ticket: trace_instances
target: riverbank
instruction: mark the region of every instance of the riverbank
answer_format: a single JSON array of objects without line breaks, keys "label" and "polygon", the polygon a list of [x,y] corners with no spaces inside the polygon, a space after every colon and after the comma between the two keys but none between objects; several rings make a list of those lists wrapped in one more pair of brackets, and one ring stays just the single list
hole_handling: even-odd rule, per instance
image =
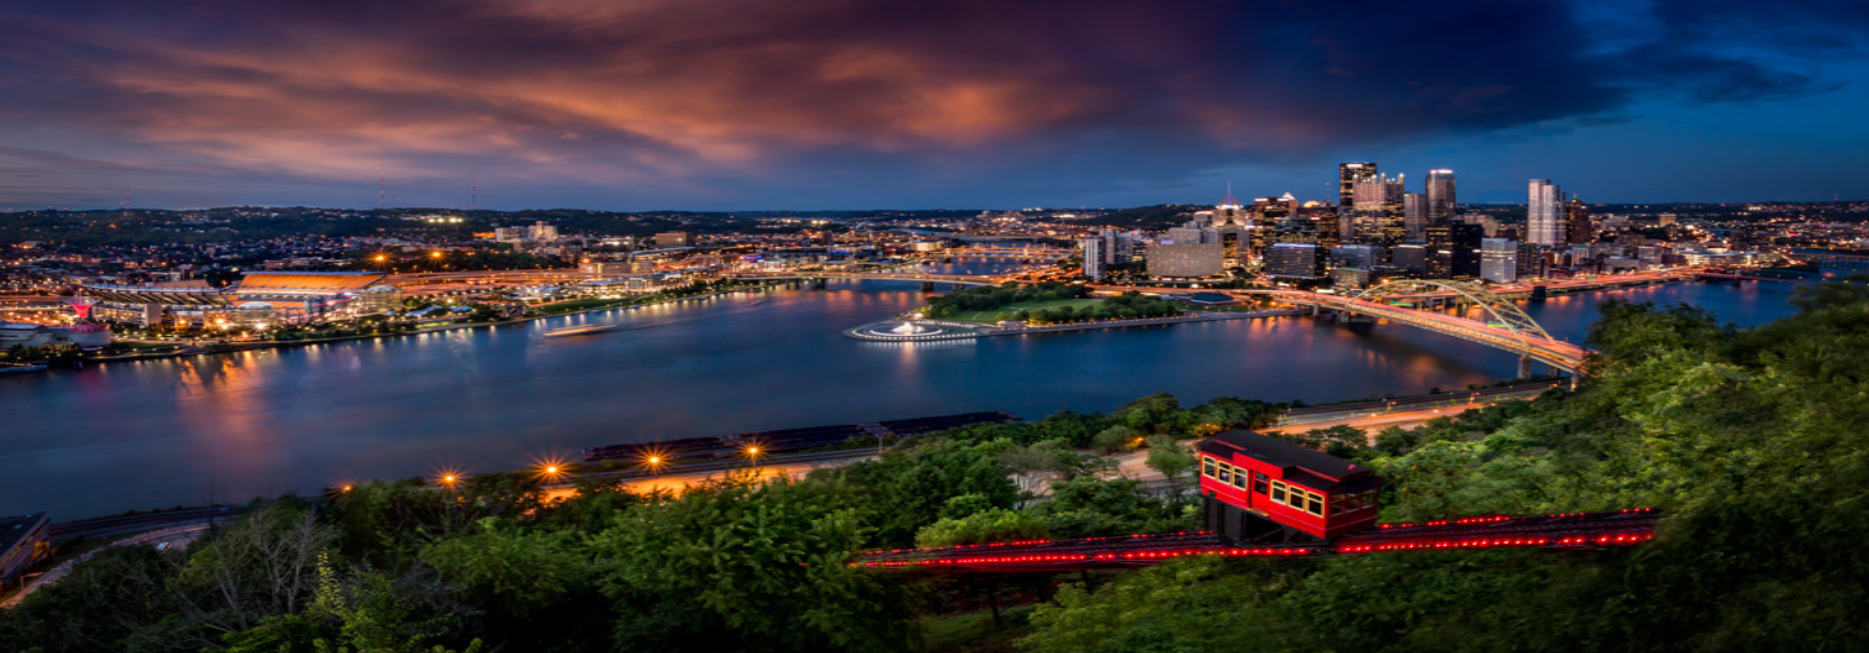
[{"label": "riverbank", "polygon": [[95,363],[159,360],[193,356],[225,354],[259,350],[291,348],[322,344],[398,338],[437,333],[524,324],[536,321],[592,313],[704,299],[753,290],[767,291],[778,284],[766,283],[753,286],[715,291],[689,296],[653,300],[635,303],[619,303],[579,310],[490,322],[468,323],[456,323],[420,328],[407,332],[391,334],[362,334],[351,336],[280,341],[265,341],[225,343],[210,347],[158,341],[130,341],[145,345],[161,344],[181,346],[181,350],[156,353],[137,353],[115,356],[88,357],[82,360]]},{"label": "riverbank", "polygon": [[[1304,312],[1296,309],[1273,309],[1253,312],[1199,312],[1169,317],[1116,320],[1103,320],[1040,326],[990,326],[969,322],[918,319],[877,321],[844,330],[843,335],[853,339],[880,342],[923,342],[957,340],[976,338],[1166,325],[1196,322],[1222,321],[1299,315]],[[920,328],[921,332],[898,332],[893,329],[901,324],[910,324]]]}]

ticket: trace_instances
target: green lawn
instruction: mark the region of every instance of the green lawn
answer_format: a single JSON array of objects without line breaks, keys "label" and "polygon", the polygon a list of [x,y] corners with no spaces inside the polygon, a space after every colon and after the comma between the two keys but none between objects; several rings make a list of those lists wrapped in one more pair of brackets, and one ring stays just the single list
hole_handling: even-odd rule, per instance
[{"label": "green lawn", "polygon": [[983,311],[973,311],[958,313],[949,319],[960,321],[967,321],[988,324],[996,323],[1002,313],[1008,314],[1021,309],[1032,311],[1043,309],[1069,306],[1075,309],[1095,305],[1104,300],[1100,299],[1067,299],[1061,300],[1018,302],[998,309]]}]

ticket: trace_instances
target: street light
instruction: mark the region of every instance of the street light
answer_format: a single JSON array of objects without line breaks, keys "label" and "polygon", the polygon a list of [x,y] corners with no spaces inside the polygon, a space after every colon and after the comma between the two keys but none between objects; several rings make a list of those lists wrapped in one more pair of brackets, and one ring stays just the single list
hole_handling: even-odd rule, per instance
[{"label": "street light", "polygon": [[568,465],[561,461],[554,459],[545,459],[538,461],[535,473],[542,481],[553,483],[561,481],[568,473]]}]

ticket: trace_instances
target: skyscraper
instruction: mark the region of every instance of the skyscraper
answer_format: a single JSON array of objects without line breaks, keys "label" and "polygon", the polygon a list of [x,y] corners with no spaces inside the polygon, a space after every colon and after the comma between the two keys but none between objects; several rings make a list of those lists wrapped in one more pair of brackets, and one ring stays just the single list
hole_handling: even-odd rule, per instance
[{"label": "skyscraper", "polygon": [[1561,189],[1547,179],[1532,179],[1529,184],[1528,205],[1528,226],[1527,241],[1541,245],[1552,246],[1564,244],[1566,238],[1565,217]]},{"label": "skyscraper", "polygon": [[1481,278],[1486,281],[1497,283],[1510,283],[1517,279],[1518,242],[1497,238],[1484,238],[1481,244]]},{"label": "skyscraper", "polygon": [[1410,240],[1419,240],[1425,238],[1425,228],[1429,221],[1429,214],[1427,197],[1418,193],[1404,193],[1404,221],[1406,238]]},{"label": "skyscraper", "polygon": [[1377,169],[1377,164],[1373,162],[1348,162],[1340,164],[1340,177],[1339,188],[1340,196],[1339,209],[1349,209],[1355,207],[1355,186],[1357,182],[1374,177],[1378,174]]},{"label": "skyscraper", "polygon": [[1355,238],[1353,217],[1356,200],[1356,184],[1377,175],[1377,164],[1373,162],[1346,162],[1339,165],[1339,202],[1337,206],[1337,229],[1339,240],[1350,241]]},{"label": "skyscraper", "polygon": [[1250,223],[1251,217],[1233,195],[1230,184],[1228,184],[1227,194],[1213,211],[1212,226],[1218,228],[1233,225],[1245,227]]},{"label": "skyscraper", "polygon": [[1481,225],[1453,221],[1436,224],[1431,224],[1426,228],[1425,277],[1435,279],[1470,279],[1479,277],[1481,273],[1481,263],[1480,250],[1484,232]]},{"label": "skyscraper", "polygon": [[1163,240],[1176,244],[1217,244],[1221,243],[1219,231],[1202,224],[1198,221],[1191,221],[1179,227],[1172,227],[1167,230]]},{"label": "skyscraper", "polygon": [[1353,225],[1353,241],[1357,243],[1376,245],[1386,249],[1391,248],[1402,241],[1406,234],[1404,211],[1405,182],[1401,175],[1392,179],[1382,175],[1360,179],[1354,184]]},{"label": "skyscraper", "polygon": [[1434,169],[1429,171],[1426,186],[1427,219],[1431,222],[1446,221],[1452,217],[1456,203],[1456,188],[1454,171],[1448,169]]},{"label": "skyscraper", "polygon": [[1565,205],[1567,225],[1566,232],[1566,241],[1571,244],[1586,244],[1595,241],[1595,230],[1591,220],[1589,206],[1583,203],[1574,195]]},{"label": "skyscraper", "polygon": [[1084,275],[1094,280],[1102,279],[1105,254],[1105,240],[1101,237],[1088,237],[1079,240],[1082,256],[1082,267]]}]

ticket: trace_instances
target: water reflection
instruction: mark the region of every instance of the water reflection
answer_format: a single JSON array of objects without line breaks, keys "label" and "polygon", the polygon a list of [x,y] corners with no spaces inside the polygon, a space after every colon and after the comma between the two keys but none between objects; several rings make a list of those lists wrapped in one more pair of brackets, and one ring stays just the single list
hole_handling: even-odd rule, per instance
[{"label": "water reflection", "polygon": [[[0,378],[0,514],[52,509],[60,518],[201,501],[211,485],[224,501],[280,490],[314,491],[335,479],[414,477],[444,464],[470,472],[517,468],[535,457],[600,444],[1001,409],[1034,419],[1058,410],[1106,411],[1150,392],[1167,391],[1192,404],[1220,395],[1322,401],[1486,383],[1513,375],[1516,359],[1486,347],[1390,324],[1357,331],[1305,318],[1282,318],[906,344],[859,342],[842,337],[841,330],[925,305],[917,283],[831,282],[824,290],[796,289],[571,316],[546,323],[321,345],[316,348],[111,365],[79,371]],[[1785,290],[1751,287],[1684,285],[1627,290],[1610,296],[1696,303],[1749,325],[1788,313]],[[1588,297],[1561,297],[1526,309],[1557,335],[1579,340],[1599,305]],[[574,339],[539,339],[539,330],[570,324],[618,324],[618,331]]]}]

